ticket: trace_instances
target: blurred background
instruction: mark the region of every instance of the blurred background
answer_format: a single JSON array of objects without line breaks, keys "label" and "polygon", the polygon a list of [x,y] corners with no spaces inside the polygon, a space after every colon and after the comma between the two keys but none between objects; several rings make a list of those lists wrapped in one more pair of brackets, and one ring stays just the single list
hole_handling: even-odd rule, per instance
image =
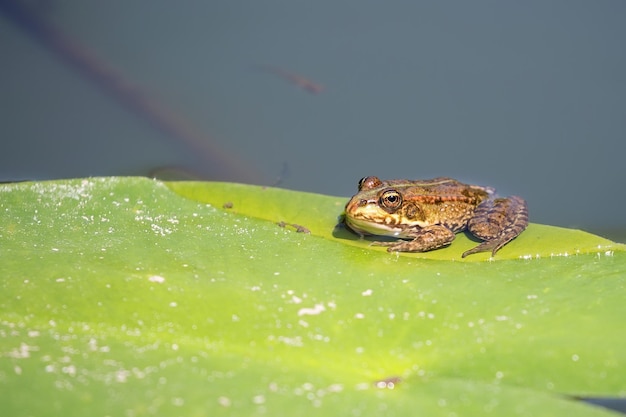
[{"label": "blurred background", "polygon": [[620,0],[576,1],[396,1],[317,1],[147,0],[0,0],[0,181],[112,175],[135,175],[245,182],[347,197],[355,193],[357,181],[364,176],[417,179],[444,176],[497,188],[501,195],[517,194],[527,198],[532,222],[579,228],[626,242],[626,165],[624,161],[626,125],[626,3]]}]

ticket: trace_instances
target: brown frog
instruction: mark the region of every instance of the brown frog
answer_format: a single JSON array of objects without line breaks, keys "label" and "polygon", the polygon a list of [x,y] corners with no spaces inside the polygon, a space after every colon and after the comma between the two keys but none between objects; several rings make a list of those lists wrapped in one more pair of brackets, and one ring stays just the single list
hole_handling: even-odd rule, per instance
[{"label": "brown frog", "polygon": [[360,179],[358,193],[352,197],[345,207],[345,224],[359,235],[377,235],[396,237],[401,239],[394,242],[373,242],[374,245],[387,246],[389,252],[423,252],[447,246],[454,240],[456,233],[466,229],[484,242],[463,253],[462,257],[479,252],[491,251],[493,256],[501,248],[520,234],[528,226],[528,212],[526,203],[521,197],[496,198],[494,189],[475,185],[465,184],[453,179],[442,177],[429,180],[389,180],[385,181],[373,176]]}]

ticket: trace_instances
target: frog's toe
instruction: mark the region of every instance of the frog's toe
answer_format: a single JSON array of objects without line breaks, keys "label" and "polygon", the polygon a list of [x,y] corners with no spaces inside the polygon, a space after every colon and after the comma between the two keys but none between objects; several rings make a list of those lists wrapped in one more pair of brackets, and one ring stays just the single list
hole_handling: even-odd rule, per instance
[{"label": "frog's toe", "polygon": [[495,256],[496,252],[506,244],[509,240],[503,242],[495,240],[486,241],[471,249],[466,251],[462,255],[462,259],[469,255],[477,253],[491,251],[493,256]]},{"label": "frog's toe", "polygon": [[397,242],[402,242],[400,241],[374,241],[370,243],[370,246],[378,246],[389,247],[397,244]]},{"label": "frog's toe", "polygon": [[394,241],[376,241],[369,244],[372,246],[380,246],[387,247],[387,252],[411,252],[422,251],[418,249],[420,248],[416,248],[412,241],[398,240]]},{"label": "frog's toe", "polygon": [[386,245],[388,246],[387,251],[390,252],[419,252],[424,251],[415,245],[414,245],[412,241],[397,241],[397,242],[390,244],[392,245]]}]

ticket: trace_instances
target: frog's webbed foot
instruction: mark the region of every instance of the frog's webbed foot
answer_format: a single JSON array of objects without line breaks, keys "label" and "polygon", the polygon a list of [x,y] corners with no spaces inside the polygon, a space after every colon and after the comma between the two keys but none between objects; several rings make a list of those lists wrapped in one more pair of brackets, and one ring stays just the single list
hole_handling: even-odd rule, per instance
[{"label": "frog's webbed foot", "polygon": [[493,257],[499,249],[519,235],[528,226],[528,212],[526,202],[520,197],[516,196],[512,196],[507,198],[499,198],[483,202],[476,209],[473,216],[469,221],[467,227],[472,234],[485,241],[479,245],[463,253],[462,257],[479,252],[491,251]]},{"label": "frog's webbed foot", "polygon": [[445,227],[437,225],[433,225],[419,229],[411,235],[412,240],[399,240],[395,242],[373,242],[372,245],[381,246],[388,246],[387,251],[390,252],[424,252],[443,247],[448,245],[454,240],[455,235],[452,231]]}]

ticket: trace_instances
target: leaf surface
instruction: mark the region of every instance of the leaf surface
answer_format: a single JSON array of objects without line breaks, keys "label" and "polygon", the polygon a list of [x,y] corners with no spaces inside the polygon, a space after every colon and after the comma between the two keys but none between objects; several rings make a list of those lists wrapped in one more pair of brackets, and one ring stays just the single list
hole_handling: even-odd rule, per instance
[{"label": "leaf surface", "polygon": [[[140,178],[94,178],[0,185],[0,262],[2,266],[0,310],[0,406],[10,415],[244,415],[285,414],[298,415],[540,415],[601,416],[613,413],[568,399],[575,395],[626,397],[626,342],[623,331],[626,261],[624,246],[583,232],[533,224],[490,261],[486,253],[461,259],[459,254],[476,243],[461,234],[449,248],[424,254],[390,254],[335,226],[346,199],[284,190],[222,183],[166,183]],[[296,233],[294,226],[278,227],[281,221],[306,227],[311,233]]]}]

